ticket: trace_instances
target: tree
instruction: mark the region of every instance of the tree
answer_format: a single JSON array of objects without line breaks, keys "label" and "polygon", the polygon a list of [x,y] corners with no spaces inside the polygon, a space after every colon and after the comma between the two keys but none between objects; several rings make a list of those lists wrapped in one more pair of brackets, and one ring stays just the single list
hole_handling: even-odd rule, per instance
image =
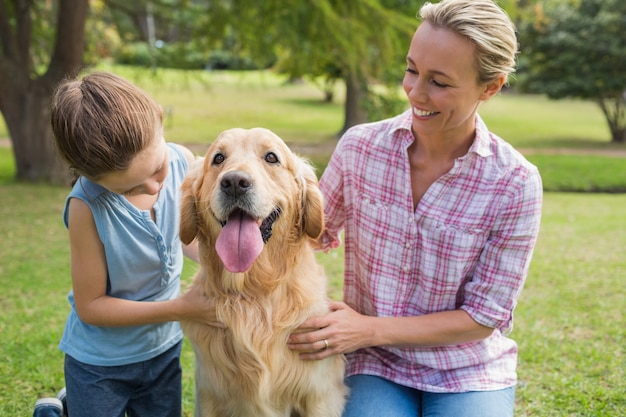
[{"label": "tree", "polygon": [[[322,79],[326,89],[337,80],[343,80],[346,86],[345,117],[341,133],[352,125],[366,121],[364,103],[372,92],[371,85],[381,83],[397,86],[401,79],[407,49],[418,22],[415,16],[419,2],[408,0],[328,0],[309,1],[297,0],[186,0],[183,7],[177,2],[169,0],[152,0],[157,28],[176,28],[177,41],[184,44],[193,43],[195,48],[202,49],[206,52],[219,47],[239,55],[253,57],[262,68],[268,61],[268,57],[277,57],[277,68],[292,79],[305,77],[314,80]],[[146,0],[104,0],[110,9],[128,16],[140,34],[145,32],[142,14],[145,10]]]},{"label": "tree", "polygon": [[[69,173],[55,151],[49,119],[50,112],[49,103],[50,97],[56,86],[64,77],[76,75],[81,70],[84,47],[84,25],[88,8],[88,0],[60,0],[56,2],[44,2],[28,0],[0,0],[0,110],[4,116],[13,147],[17,180],[35,182],[44,180],[56,183],[66,183],[69,179]],[[49,39],[55,39],[50,45],[34,53],[33,43],[45,42]],[[48,16],[56,16],[56,21],[51,22]],[[49,62],[42,61],[47,55]]]},{"label": "tree", "polygon": [[[404,57],[412,34],[418,22],[414,17],[417,5],[408,0],[318,0],[313,2],[301,0],[90,0],[99,6],[108,5],[113,20],[119,27],[137,27],[137,39],[149,39],[164,36],[206,52],[227,40],[230,48],[266,62],[268,56],[280,56],[289,64],[282,67],[292,76],[322,77],[330,81],[342,79],[346,82],[345,119],[343,130],[366,119],[362,104],[370,93],[372,83],[388,82],[396,87],[402,76]],[[49,97],[62,78],[76,76],[82,70],[85,47],[85,25],[89,0],[0,0],[0,110],[6,121],[13,147],[18,180],[63,183],[69,181],[69,173],[55,152],[49,122]],[[152,32],[143,24],[147,17],[159,19],[155,27],[159,33]],[[115,18],[124,13],[132,23],[127,24]]]},{"label": "tree", "polygon": [[533,9],[530,18],[525,20],[520,28],[522,48],[522,57],[520,73],[520,85],[525,91],[545,93],[552,99],[569,97],[593,100],[599,105],[608,122],[613,142],[625,143],[626,137],[626,0],[564,0],[550,7],[539,2]]},{"label": "tree", "polygon": [[199,28],[221,28],[237,40],[237,45],[242,52],[264,61],[270,53],[277,55],[280,69],[294,79],[305,77],[312,79],[323,79],[330,84],[341,78],[346,84],[345,114],[344,123],[340,133],[355,124],[366,121],[363,103],[370,93],[372,83],[392,83],[396,88],[402,77],[402,69],[405,64],[405,55],[413,33],[418,23],[415,14],[417,10],[415,2],[399,0],[324,0],[314,1],[290,0],[235,0],[221,1],[215,0],[208,3],[206,11],[203,15],[206,21],[200,22]]}]

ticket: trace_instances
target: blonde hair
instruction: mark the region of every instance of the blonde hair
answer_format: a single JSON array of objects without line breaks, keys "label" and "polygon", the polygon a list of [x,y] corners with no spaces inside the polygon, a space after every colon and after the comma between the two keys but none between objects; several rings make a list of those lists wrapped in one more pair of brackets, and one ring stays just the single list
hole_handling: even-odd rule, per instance
[{"label": "blonde hair", "polygon": [[58,152],[75,173],[96,180],[103,175],[112,172],[122,172],[126,170],[135,156],[162,135],[162,111],[160,106],[142,90],[126,80],[114,74],[103,72],[95,72],[80,79],[67,80],[59,85],[53,95],[51,105],[51,122]]},{"label": "blonde hair", "polygon": [[443,0],[437,4],[425,3],[419,13],[420,20],[428,22],[435,27],[447,29],[469,39],[475,47],[476,64],[478,72],[478,82],[482,84],[489,82],[501,74],[508,76],[515,72],[518,43],[516,37],[514,24],[504,10],[491,0]]}]

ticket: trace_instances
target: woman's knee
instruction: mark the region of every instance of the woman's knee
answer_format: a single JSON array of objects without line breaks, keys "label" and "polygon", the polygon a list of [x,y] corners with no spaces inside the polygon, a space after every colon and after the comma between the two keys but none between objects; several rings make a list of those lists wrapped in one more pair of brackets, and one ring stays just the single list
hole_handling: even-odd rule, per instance
[{"label": "woman's knee", "polygon": [[425,392],[422,394],[423,408],[422,417],[456,417],[460,416],[475,417],[512,417],[514,412],[515,387],[511,387],[505,389],[493,391],[478,391],[462,393],[429,393]]},{"label": "woman's knee", "polygon": [[350,394],[342,417],[413,417],[418,416],[419,406],[419,391],[400,385],[379,377],[367,375],[354,375],[346,379],[346,383],[350,389]]}]

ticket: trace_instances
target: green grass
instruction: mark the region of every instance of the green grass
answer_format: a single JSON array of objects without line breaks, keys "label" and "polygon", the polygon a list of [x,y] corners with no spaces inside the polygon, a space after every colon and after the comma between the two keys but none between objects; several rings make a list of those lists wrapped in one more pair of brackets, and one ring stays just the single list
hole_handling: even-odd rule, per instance
[{"label": "green grass", "polygon": [[545,197],[542,228],[527,283],[517,308],[515,327],[512,337],[518,341],[520,349],[519,376],[522,383],[517,392],[517,416],[622,416],[626,407],[626,364],[625,360],[626,326],[624,315],[626,303],[626,259],[622,250],[626,247],[626,217],[624,213],[625,195],[595,195],[548,193]]},{"label": "green grass", "polygon": [[544,191],[597,192],[626,193],[626,157],[610,157],[594,155],[558,155],[532,154],[527,156],[528,160],[537,166],[542,176]]},{"label": "green grass", "polygon": [[158,71],[156,76],[146,75],[145,71],[130,67],[105,67],[135,82],[151,94],[166,110],[165,127],[167,140],[183,143],[210,143],[220,131],[234,127],[250,128],[260,126],[273,130],[289,143],[320,143],[334,139],[343,122],[342,102],[324,103],[322,91],[307,83],[286,84],[285,79],[269,71],[215,72],[197,71],[190,72],[171,70]]},{"label": "green grass", "polygon": [[[515,327],[512,336],[520,346],[519,378],[516,408],[516,416],[618,416],[625,410],[626,381],[624,355],[626,324],[624,320],[626,261],[622,250],[626,245],[626,194],[547,193],[545,199],[542,228],[527,283],[516,311]],[[0,302],[2,312],[0,354],[0,416],[30,416],[36,398],[55,394],[63,385],[63,357],[57,347],[68,311],[67,293],[70,288],[68,236],[60,218],[68,189],[41,185],[18,184],[13,181],[14,164],[10,149],[0,147]],[[220,130],[235,126],[249,127],[258,125],[272,128],[293,146],[331,144],[344,119],[340,102],[324,105],[320,91],[307,84],[288,85],[270,72],[222,73],[160,71],[154,77],[132,68],[117,67],[113,69],[144,87],[171,111],[166,119],[166,139],[183,143],[209,143]],[[491,129],[527,153],[529,159],[539,167],[547,190],[591,190],[624,191],[626,176],[624,159],[583,153],[586,148],[604,152],[626,148],[609,144],[604,120],[593,104],[574,101],[551,102],[540,97],[503,94],[480,109]],[[340,299],[342,290],[342,249],[317,256],[326,269],[332,298]],[[193,403],[193,352],[185,341],[182,359],[184,374],[184,413],[190,417]],[[310,155],[322,171],[329,151],[327,146],[324,152]],[[187,282],[197,267],[187,262],[183,281]],[[576,150],[584,154],[554,154],[553,148]],[[0,120],[0,138],[6,137],[6,129]]]},{"label": "green grass", "polygon": [[[546,193],[542,229],[527,283],[516,311],[516,322],[512,336],[520,345],[519,373],[521,384],[517,391],[517,416],[617,416],[626,405],[623,394],[626,390],[624,351],[626,323],[624,319],[626,262],[622,248],[626,247],[626,221],[622,208],[626,206],[626,195]],[[3,341],[0,346],[0,416],[30,416],[36,398],[55,394],[63,385],[63,357],[57,346],[69,308],[66,297],[71,284],[69,273],[69,252],[66,232],[61,221],[62,205],[68,189],[40,185],[0,184],[0,193],[3,197],[0,214],[4,220],[0,224],[0,304],[3,316],[0,325]],[[325,267],[331,283],[330,292],[335,300],[341,297],[341,251],[317,255]],[[193,353],[186,342],[183,353],[185,416],[191,416],[193,396]],[[186,264],[184,282],[195,270],[194,264]]]},{"label": "green grass", "polygon": [[[96,69],[112,71],[129,79],[149,92],[167,111],[165,120],[166,138],[171,141],[183,143],[208,143],[222,130],[233,127],[263,126],[274,130],[289,143],[322,143],[332,139],[342,126],[344,118],[343,109],[344,87],[338,82],[335,92],[335,103],[323,103],[323,93],[310,83],[287,84],[285,78],[270,71],[214,72],[160,69],[154,74],[143,68],[103,65]],[[612,149],[608,127],[598,106],[592,102],[573,100],[552,101],[544,97],[502,93],[480,107],[480,113],[493,131],[517,147],[539,149],[567,147]],[[0,117],[0,138],[9,137],[4,122]],[[624,150],[625,146],[615,147]]]},{"label": "green grass", "polygon": [[624,150],[626,147],[610,145],[610,131],[599,106],[589,101],[571,100],[548,100],[545,96],[533,95],[520,95],[508,93],[502,93],[491,100],[481,105],[479,112],[491,130],[518,148],[530,148],[536,151],[553,148],[589,148],[610,149],[615,148]]},{"label": "green grass", "polygon": [[[154,74],[143,68],[103,65],[97,69],[113,71],[136,83],[150,93],[165,109],[165,134],[167,140],[190,145],[196,153],[203,153],[205,148],[220,131],[230,128],[262,126],[272,129],[298,152],[310,158],[321,173],[336,142],[336,135],[343,123],[343,87],[339,84],[336,88],[334,103],[324,103],[321,91],[310,83],[286,84],[285,78],[270,71],[215,72],[199,71],[159,70]],[[607,124],[598,106],[591,102],[572,100],[551,101],[542,96],[502,93],[480,107],[480,113],[492,131],[504,138],[520,150],[540,169],[546,191],[626,192],[626,165],[623,158],[612,158],[610,153],[626,156],[626,144],[611,144]],[[0,139],[8,136],[5,124],[0,119]],[[592,150],[596,155],[584,155],[585,150]],[[559,155],[553,155],[555,148],[561,151]]]}]

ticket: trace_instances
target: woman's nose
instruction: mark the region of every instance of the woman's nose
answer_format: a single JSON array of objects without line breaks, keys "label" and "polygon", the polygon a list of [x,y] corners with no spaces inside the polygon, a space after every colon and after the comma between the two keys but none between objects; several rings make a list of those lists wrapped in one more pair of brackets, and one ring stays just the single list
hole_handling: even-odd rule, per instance
[{"label": "woman's nose", "polygon": [[407,93],[409,98],[413,101],[418,102],[423,102],[427,101],[428,96],[427,95],[426,85],[418,80],[416,80],[408,87],[410,87]]}]

